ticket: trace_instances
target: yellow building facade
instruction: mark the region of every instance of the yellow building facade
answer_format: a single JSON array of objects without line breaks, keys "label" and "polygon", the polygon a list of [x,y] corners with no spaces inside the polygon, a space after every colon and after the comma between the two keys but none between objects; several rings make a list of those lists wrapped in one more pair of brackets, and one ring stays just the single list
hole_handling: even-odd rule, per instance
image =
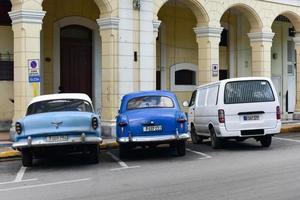
[{"label": "yellow building facade", "polygon": [[[88,94],[94,102],[95,110],[101,113],[104,136],[114,135],[114,123],[122,95],[133,91],[161,89],[175,91],[180,102],[189,99],[192,92],[197,86],[220,79],[247,76],[263,76],[272,78],[280,98],[283,117],[288,119],[300,117],[296,114],[300,111],[300,81],[298,77],[300,73],[300,43],[300,2],[295,0],[150,0],[2,0],[0,6],[0,128],[6,130],[11,122],[25,115],[27,105],[32,98],[37,95],[61,92],[83,92]],[[33,71],[40,78],[32,80]]]}]

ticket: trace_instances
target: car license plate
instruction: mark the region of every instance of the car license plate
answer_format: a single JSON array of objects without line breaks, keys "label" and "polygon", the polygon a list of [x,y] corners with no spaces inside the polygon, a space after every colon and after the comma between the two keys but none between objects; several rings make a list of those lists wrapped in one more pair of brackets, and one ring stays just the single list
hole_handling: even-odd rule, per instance
[{"label": "car license plate", "polygon": [[155,126],[147,126],[143,127],[143,131],[145,132],[149,132],[162,131],[162,125],[159,125]]},{"label": "car license plate", "polygon": [[248,115],[244,116],[244,121],[248,121],[259,120],[259,115]]},{"label": "car license plate", "polygon": [[68,140],[68,136],[48,136],[46,139],[47,142],[58,142],[67,141]]}]

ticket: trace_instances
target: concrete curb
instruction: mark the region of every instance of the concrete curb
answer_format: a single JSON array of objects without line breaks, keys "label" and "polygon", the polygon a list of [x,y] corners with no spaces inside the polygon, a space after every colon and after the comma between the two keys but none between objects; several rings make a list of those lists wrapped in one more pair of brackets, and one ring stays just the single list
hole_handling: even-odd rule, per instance
[{"label": "concrete curb", "polygon": [[287,125],[289,126],[285,126],[281,128],[281,133],[286,134],[286,133],[295,132],[300,132],[300,125]]}]

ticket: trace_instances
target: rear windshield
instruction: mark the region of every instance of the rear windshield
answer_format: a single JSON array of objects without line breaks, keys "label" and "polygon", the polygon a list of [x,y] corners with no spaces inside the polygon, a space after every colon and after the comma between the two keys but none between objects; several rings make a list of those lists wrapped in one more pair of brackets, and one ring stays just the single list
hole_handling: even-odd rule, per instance
[{"label": "rear windshield", "polygon": [[274,95],[271,87],[268,81],[262,80],[253,80],[249,81],[242,81],[228,82],[225,87],[224,102],[226,104],[247,103],[264,102],[268,102],[275,101]]},{"label": "rear windshield", "polygon": [[161,96],[144,96],[140,97],[134,98],[129,101],[127,105],[127,110],[141,109],[146,108],[172,108],[174,107],[174,103],[173,102],[169,97]]},{"label": "rear windshield", "polygon": [[27,110],[27,115],[49,112],[72,111],[87,112],[91,112],[93,111],[92,107],[89,102],[83,100],[77,99],[60,99],[58,100],[52,100],[37,102],[30,105]]}]

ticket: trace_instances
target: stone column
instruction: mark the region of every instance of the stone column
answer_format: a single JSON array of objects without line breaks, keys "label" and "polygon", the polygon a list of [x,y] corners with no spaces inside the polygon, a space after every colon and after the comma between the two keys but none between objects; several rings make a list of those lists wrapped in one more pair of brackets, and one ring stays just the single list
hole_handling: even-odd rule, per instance
[{"label": "stone column", "polygon": [[103,18],[96,20],[100,28],[100,33],[102,44],[102,55],[98,55],[102,57],[102,92],[101,96],[102,100],[101,110],[102,126],[102,134],[105,136],[111,136],[115,131],[115,117],[119,108],[120,97],[119,92],[119,81],[118,65],[119,67],[118,58],[118,37],[119,18],[110,17],[108,18]]},{"label": "stone column", "polygon": [[28,70],[28,60],[33,59],[40,59],[40,34],[42,27],[42,22],[45,12],[36,10],[16,10],[9,12],[9,14],[12,21],[12,27],[14,34],[14,115],[13,122],[25,115],[26,109],[28,104],[34,96],[40,95],[40,83],[29,83]]},{"label": "stone column", "polygon": [[219,74],[216,76],[213,75],[212,66],[215,65],[219,68],[219,50],[220,36],[223,29],[222,27],[195,27],[194,30],[196,34],[197,38],[198,48],[198,67],[199,65],[198,74],[198,85],[201,85],[219,80]]},{"label": "stone column", "polygon": [[296,105],[295,112],[298,114],[294,115],[295,118],[300,119],[300,35],[297,34],[295,38],[294,38],[296,54]]},{"label": "stone column", "polygon": [[274,36],[274,33],[270,32],[256,32],[254,33],[248,33],[248,35],[250,39],[250,44],[252,48],[252,76],[261,77],[267,77],[271,78],[271,54],[272,40]]}]

